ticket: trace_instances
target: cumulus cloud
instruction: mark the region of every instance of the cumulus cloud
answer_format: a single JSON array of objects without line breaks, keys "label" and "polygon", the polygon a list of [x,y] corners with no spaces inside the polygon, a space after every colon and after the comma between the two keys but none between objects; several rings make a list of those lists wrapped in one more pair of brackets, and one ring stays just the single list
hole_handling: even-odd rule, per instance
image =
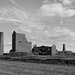
[{"label": "cumulus cloud", "polygon": [[70,0],[62,0],[62,3],[65,5],[71,5],[72,3],[72,1]]},{"label": "cumulus cloud", "polygon": [[57,16],[66,18],[67,17],[71,17],[75,15],[75,10],[73,9],[66,9],[66,7],[65,7],[60,3],[52,3],[54,4],[46,3],[48,4],[43,4],[40,8],[39,13],[40,17],[41,15],[44,16],[52,16],[50,17],[55,16]]}]

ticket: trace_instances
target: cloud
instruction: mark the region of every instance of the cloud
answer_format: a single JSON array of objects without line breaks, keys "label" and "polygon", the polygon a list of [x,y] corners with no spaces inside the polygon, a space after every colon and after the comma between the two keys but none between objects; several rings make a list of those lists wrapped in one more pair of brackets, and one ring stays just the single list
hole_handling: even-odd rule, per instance
[{"label": "cloud", "polygon": [[43,0],[43,3],[49,3],[49,0]]},{"label": "cloud", "polygon": [[[15,7],[7,8],[8,7],[4,8],[0,8],[0,23],[2,23],[11,22],[15,24],[23,31],[31,32],[30,31],[29,29],[39,29],[39,30],[44,28],[45,26],[44,25],[40,25],[39,23],[35,21],[35,18],[29,17],[30,15],[26,12],[28,11],[25,11],[21,9],[21,10]],[[28,30],[27,31],[27,29],[28,29]]]},{"label": "cloud", "polygon": [[[26,13],[23,9],[23,11],[19,9],[14,7],[15,8],[10,9],[12,8],[1,8],[0,11],[0,21],[6,22],[4,21],[18,23],[17,25],[20,30],[21,28],[21,30],[26,32],[30,34],[35,34],[37,37],[40,33],[40,38],[41,36],[41,35],[49,38],[51,37],[52,38],[57,38],[65,36],[74,37],[75,36],[75,32],[73,32],[70,30],[66,28],[62,27],[63,28],[59,27],[56,27],[52,29],[51,28],[49,29],[50,26],[47,26],[37,21],[36,20],[35,18],[31,18],[30,20],[30,18],[27,13],[27,11]],[[53,16],[58,15],[62,17],[63,15],[63,17],[67,16],[71,16],[74,15],[70,13],[72,12],[73,14],[73,10],[69,9],[69,10],[64,11],[64,10],[63,6],[59,3],[55,3],[53,4],[46,4],[42,5],[41,10],[44,16]],[[67,15],[62,14],[62,12],[65,12],[66,14]]]},{"label": "cloud", "polygon": [[71,5],[72,3],[72,1],[70,0],[62,0],[62,3],[65,5]]},{"label": "cloud", "polygon": [[61,42],[66,41],[64,42],[69,41],[67,42],[71,41],[75,41],[75,32],[67,28],[63,27],[56,27],[52,28],[46,29],[45,28],[41,30],[32,30],[30,29],[32,32],[29,34],[30,38],[37,41],[38,40],[39,41],[40,40],[45,43],[49,43],[54,41],[54,42],[58,41],[57,42],[63,41]]},{"label": "cloud", "polygon": [[[35,21],[27,21],[27,22],[25,22],[25,23],[19,26],[20,29],[23,31],[27,32],[28,34],[31,33],[31,34],[34,34],[33,32],[37,32],[44,29],[45,28],[45,25],[42,25],[41,23],[36,23]],[[36,34],[36,33],[35,34]]]},{"label": "cloud", "polygon": [[[27,39],[37,44],[42,44],[40,45],[45,44],[49,45],[47,44],[52,44],[57,42],[57,44],[62,42],[61,41],[63,42],[63,40],[66,42],[65,40],[74,41],[75,39],[75,32],[65,27],[57,27],[57,24],[56,27],[52,28],[50,27],[52,26],[44,24],[44,21],[43,23],[38,21],[37,19],[30,16],[29,17],[29,13],[28,15],[27,12],[21,9],[16,8],[12,7],[14,8],[1,8],[0,11],[0,21],[2,21],[2,23],[5,23],[5,21],[7,22],[11,22],[16,24],[18,29],[19,29],[25,33],[27,37]],[[52,4],[43,4],[40,9],[43,16],[55,16],[57,15],[61,17],[69,17],[73,15],[72,13],[71,15],[71,11],[73,14],[73,10],[71,9],[67,9],[69,10],[64,9],[64,7],[59,3],[56,3]],[[65,12],[66,14],[64,15],[63,13]],[[42,17],[40,20],[41,22]],[[31,13],[30,15],[32,15]]]},{"label": "cloud", "polygon": [[52,17],[53,16],[57,16],[65,18],[74,16],[75,14],[75,10],[73,9],[67,9],[60,3],[56,3],[50,4],[52,3],[46,3],[48,4],[44,4],[40,7],[39,14],[41,16],[48,16]]},{"label": "cloud", "polygon": [[4,21],[7,22],[19,22],[23,23],[23,21],[25,21],[28,17],[28,13],[27,15],[26,11],[19,10],[18,8],[14,7],[7,7],[5,8],[0,8],[0,21],[4,23]]},{"label": "cloud", "polygon": [[49,37],[52,38],[57,38],[57,39],[65,37],[75,38],[75,32],[67,28],[63,27],[55,27],[52,29],[44,31],[44,34]]},{"label": "cloud", "polygon": [[14,0],[10,0],[12,3],[18,7],[20,7]]}]

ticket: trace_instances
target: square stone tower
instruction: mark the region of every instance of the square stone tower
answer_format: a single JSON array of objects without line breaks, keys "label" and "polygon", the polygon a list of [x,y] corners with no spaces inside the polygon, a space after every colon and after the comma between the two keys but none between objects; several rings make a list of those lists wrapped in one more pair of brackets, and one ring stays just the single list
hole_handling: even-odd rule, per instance
[{"label": "square stone tower", "polygon": [[52,45],[51,49],[52,51],[52,55],[59,53],[58,52],[55,45]]},{"label": "square stone tower", "polygon": [[14,31],[12,35],[12,48],[13,52],[29,52],[31,50],[32,46],[32,42],[28,42],[25,36],[25,34],[17,33]]},{"label": "square stone tower", "polygon": [[2,32],[0,32],[0,55],[3,55],[4,49],[4,33]]}]

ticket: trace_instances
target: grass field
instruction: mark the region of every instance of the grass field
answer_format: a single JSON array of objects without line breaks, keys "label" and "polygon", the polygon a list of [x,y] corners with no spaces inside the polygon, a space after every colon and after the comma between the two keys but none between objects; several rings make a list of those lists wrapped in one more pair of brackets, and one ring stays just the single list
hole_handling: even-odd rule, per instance
[{"label": "grass field", "polygon": [[67,66],[63,65],[65,66],[61,65],[57,65],[45,64],[31,63],[20,62],[16,61],[12,61],[0,60],[0,75],[75,75],[75,66],[69,66],[65,65]]}]

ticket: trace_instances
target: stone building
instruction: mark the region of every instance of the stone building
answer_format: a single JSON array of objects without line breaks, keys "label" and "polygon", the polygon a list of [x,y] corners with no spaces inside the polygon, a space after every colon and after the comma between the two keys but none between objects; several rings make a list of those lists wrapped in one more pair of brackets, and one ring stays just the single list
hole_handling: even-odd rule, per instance
[{"label": "stone building", "polygon": [[0,32],[0,55],[3,55],[4,49],[4,33],[2,32]]},{"label": "stone building", "polygon": [[55,45],[50,46],[52,47],[45,46],[33,47],[32,51],[34,54],[43,55],[54,55],[58,53],[58,52]]},{"label": "stone building", "polygon": [[51,46],[51,50],[52,54],[51,52],[52,55],[59,53],[58,52],[55,45],[53,45]]},{"label": "stone building", "polygon": [[12,51],[15,52],[29,52],[31,50],[32,46],[32,42],[28,42],[25,36],[25,34],[17,33],[14,31],[12,35]]}]

